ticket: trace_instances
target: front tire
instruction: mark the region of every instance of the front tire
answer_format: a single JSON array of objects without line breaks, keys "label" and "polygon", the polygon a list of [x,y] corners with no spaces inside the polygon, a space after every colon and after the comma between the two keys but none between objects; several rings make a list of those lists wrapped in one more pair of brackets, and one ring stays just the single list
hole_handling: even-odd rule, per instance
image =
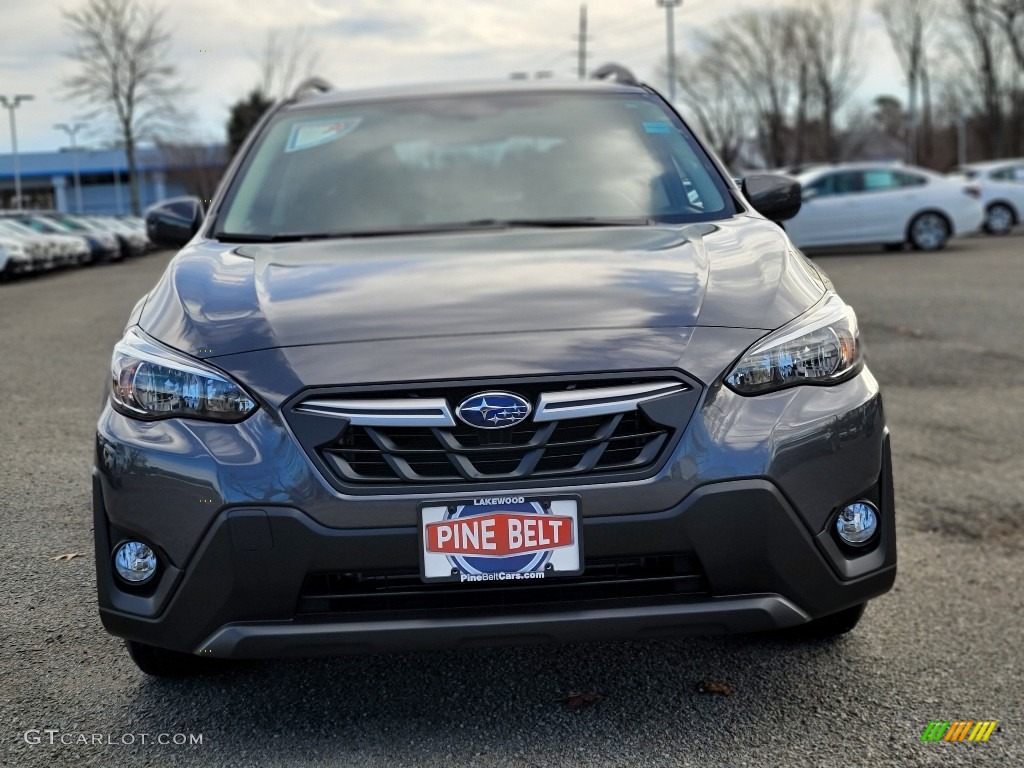
[{"label": "front tire", "polygon": [[935,212],[925,212],[915,217],[909,226],[909,240],[914,250],[927,251],[938,251],[945,247],[951,234],[950,225],[943,215]]},{"label": "front tire", "polygon": [[1000,203],[995,203],[987,207],[984,228],[987,233],[994,235],[1005,235],[1010,233],[1016,223],[1014,212],[1007,205]]}]

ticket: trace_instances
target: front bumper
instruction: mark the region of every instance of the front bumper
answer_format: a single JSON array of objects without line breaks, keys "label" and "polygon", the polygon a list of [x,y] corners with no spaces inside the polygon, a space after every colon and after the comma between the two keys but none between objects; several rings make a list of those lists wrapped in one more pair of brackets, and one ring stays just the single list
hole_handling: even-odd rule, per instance
[{"label": "front bumper", "polygon": [[646,513],[587,515],[587,492],[583,493],[582,533],[587,559],[690,554],[698,561],[701,587],[686,594],[578,600],[532,605],[416,608],[300,613],[298,609],[308,575],[325,571],[372,572],[382,568],[416,570],[419,544],[416,527],[338,528],[325,526],[303,511],[280,504],[233,505],[218,510],[185,563],[175,564],[161,548],[159,538],[147,537],[161,552],[164,574],[147,592],[134,593],[119,586],[112,575],[110,548],[129,531],[109,517],[104,497],[118,493],[100,474],[94,480],[95,522],[100,614],[110,633],[156,646],[223,658],[258,658],[543,642],[638,638],[683,634],[712,634],[768,630],[793,626],[862,603],[889,590],[895,578],[896,557],[891,468],[887,435],[880,434],[881,452],[876,474],[855,497],[872,499],[882,512],[878,545],[855,556],[837,546],[831,536],[831,514],[826,525],[812,529],[776,483],[761,477],[701,484],[668,509]]}]

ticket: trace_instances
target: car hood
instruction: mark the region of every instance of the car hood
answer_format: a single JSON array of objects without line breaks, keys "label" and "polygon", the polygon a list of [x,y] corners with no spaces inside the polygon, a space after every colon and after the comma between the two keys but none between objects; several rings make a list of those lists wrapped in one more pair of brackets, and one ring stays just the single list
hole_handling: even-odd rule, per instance
[{"label": "car hood", "polygon": [[460,336],[669,329],[706,326],[769,330],[781,326],[814,304],[825,291],[817,272],[774,224],[755,217],[738,217],[721,223],[674,226],[557,230],[513,230],[234,246],[212,241],[196,241],[176,256],[147,300],[138,325],[154,338],[189,355],[208,358],[266,349],[338,343],[375,342]]}]

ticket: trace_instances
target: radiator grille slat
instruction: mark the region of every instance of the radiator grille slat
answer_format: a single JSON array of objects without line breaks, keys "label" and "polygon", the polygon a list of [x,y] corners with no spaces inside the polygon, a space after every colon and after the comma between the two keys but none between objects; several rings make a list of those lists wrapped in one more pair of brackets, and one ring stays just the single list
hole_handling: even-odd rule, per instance
[{"label": "radiator grille slat", "polygon": [[325,459],[346,481],[369,482],[384,480],[409,483],[426,481],[495,480],[526,478],[538,473],[603,471],[643,467],[653,461],[669,433],[667,428],[651,423],[638,410],[627,414],[546,423],[510,436],[510,443],[487,444],[490,433],[479,430],[452,430],[433,428],[401,428],[349,426],[337,441],[320,449]]}]

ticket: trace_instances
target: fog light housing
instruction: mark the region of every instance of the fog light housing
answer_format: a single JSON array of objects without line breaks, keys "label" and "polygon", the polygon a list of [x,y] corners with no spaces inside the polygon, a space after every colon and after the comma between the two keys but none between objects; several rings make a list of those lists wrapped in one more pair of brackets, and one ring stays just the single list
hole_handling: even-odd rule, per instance
[{"label": "fog light housing", "polygon": [[140,541],[127,541],[120,544],[115,551],[114,560],[116,570],[119,577],[124,581],[133,585],[140,585],[149,581],[156,574],[157,562],[156,555],[150,547]]},{"label": "fog light housing", "polygon": [[836,521],[836,531],[841,540],[848,545],[859,547],[865,546],[875,537],[878,527],[878,509],[868,501],[859,501],[848,505],[841,510]]}]

